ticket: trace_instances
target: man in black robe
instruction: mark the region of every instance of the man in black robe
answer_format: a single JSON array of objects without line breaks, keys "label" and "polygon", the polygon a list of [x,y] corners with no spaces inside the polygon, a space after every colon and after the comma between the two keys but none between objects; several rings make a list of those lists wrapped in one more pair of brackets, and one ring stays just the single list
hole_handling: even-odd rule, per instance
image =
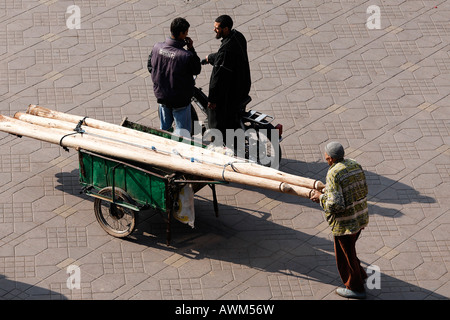
[{"label": "man in black robe", "polygon": [[215,20],[214,29],[216,33],[216,39],[223,39],[218,52],[209,54],[206,59],[213,67],[210,79],[208,101],[208,120],[209,128],[214,129],[219,129],[222,133],[225,142],[226,137],[226,129],[236,129],[240,127],[239,116],[239,109],[242,104],[248,97],[251,85],[250,69],[247,51],[247,41],[243,34],[233,28],[233,21],[229,15],[222,15]]}]

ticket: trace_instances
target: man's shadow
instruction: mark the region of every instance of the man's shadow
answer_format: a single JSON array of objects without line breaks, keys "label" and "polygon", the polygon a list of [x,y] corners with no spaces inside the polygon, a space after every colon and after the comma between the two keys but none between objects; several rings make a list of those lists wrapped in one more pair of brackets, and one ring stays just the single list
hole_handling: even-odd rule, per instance
[{"label": "man's shadow", "polygon": [[[436,203],[435,199],[427,195],[423,195],[412,187],[398,181],[396,181],[368,170],[363,166],[368,186],[369,213],[373,215],[378,215],[388,217],[398,217],[405,214],[397,209],[389,208],[385,206],[381,206],[380,203],[384,203],[396,205],[402,205],[414,203],[425,206]],[[293,160],[287,160],[283,159],[280,164],[280,170],[292,174],[315,179],[326,182],[326,175],[329,167],[326,162],[305,162]]]}]

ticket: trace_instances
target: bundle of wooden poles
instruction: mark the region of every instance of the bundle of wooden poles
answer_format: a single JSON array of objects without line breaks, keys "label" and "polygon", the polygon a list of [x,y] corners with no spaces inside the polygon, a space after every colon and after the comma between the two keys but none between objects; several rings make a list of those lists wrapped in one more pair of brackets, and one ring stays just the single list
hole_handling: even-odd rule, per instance
[{"label": "bundle of wooden poles", "polygon": [[126,159],[167,169],[173,172],[180,172],[214,180],[225,181],[252,186],[308,198],[313,189],[324,189],[324,184],[320,181],[286,173],[273,168],[266,167],[252,162],[245,161],[203,148],[161,137],[153,134],[147,133],[87,117],[73,115],[48,109],[34,105],[30,105],[25,113],[19,112],[12,117],[0,115],[0,130],[14,135],[28,137],[60,145],[65,148],[82,149],[108,156]]}]

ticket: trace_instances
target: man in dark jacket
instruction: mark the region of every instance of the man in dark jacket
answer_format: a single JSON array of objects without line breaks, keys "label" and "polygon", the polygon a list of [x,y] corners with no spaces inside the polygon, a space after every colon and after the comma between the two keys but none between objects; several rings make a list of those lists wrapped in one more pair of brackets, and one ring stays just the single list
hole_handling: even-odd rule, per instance
[{"label": "man in dark jacket", "polygon": [[[183,18],[175,18],[171,24],[171,36],[164,42],[160,42],[155,44],[149,56],[147,67],[152,77],[154,93],[159,105],[159,113],[161,124],[161,129],[166,130],[170,129],[174,121],[176,125],[175,133],[183,136],[190,137],[191,127],[191,100],[194,90],[194,81],[193,76],[199,74],[201,70],[201,65],[200,60],[193,46],[193,42],[191,38],[187,37],[190,24]],[[183,48],[187,44],[187,50]]]},{"label": "man in dark jacket", "polygon": [[207,62],[213,65],[209,86],[208,107],[208,119],[210,128],[219,129],[222,133],[224,140],[226,139],[226,129],[235,129],[239,128],[239,107],[242,103],[248,97],[251,85],[250,69],[247,51],[247,42],[243,34],[233,28],[233,23],[232,18],[227,15],[222,15],[215,20],[214,27],[216,34],[216,39],[223,39],[218,52],[210,54],[206,57]]}]

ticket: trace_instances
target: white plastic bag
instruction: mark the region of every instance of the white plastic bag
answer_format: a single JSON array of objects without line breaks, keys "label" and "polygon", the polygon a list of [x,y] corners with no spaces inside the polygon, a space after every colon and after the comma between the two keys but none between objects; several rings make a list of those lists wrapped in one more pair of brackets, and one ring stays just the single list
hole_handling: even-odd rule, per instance
[{"label": "white plastic bag", "polygon": [[178,198],[178,210],[174,212],[174,217],[181,222],[187,224],[193,228],[194,228],[195,215],[194,202],[194,193],[193,189],[192,184],[186,184],[180,191]]}]

